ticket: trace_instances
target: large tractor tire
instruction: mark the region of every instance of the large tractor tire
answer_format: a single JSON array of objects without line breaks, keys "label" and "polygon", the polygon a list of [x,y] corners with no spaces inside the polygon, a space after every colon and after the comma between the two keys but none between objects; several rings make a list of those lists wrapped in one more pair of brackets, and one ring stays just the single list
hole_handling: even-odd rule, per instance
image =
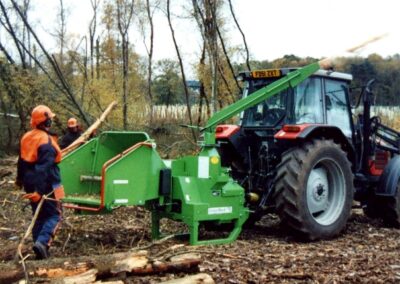
[{"label": "large tractor tire", "polygon": [[381,212],[380,216],[386,224],[393,227],[400,228],[400,156],[394,156],[390,161],[385,168],[382,174],[378,188],[379,198],[379,211]]},{"label": "large tractor tire", "polygon": [[329,239],[339,234],[345,227],[351,211],[353,196],[353,176],[350,164],[345,153],[339,145],[330,140],[315,140],[300,147],[289,150],[282,155],[282,162],[278,165],[275,193],[277,211],[284,225],[288,227],[297,236],[305,240]]}]

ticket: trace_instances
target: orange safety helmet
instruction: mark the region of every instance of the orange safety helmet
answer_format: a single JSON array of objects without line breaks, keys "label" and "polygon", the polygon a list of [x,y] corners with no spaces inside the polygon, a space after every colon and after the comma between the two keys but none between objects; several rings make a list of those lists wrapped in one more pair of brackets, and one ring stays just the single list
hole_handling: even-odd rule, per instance
[{"label": "orange safety helmet", "polygon": [[38,105],[32,110],[30,123],[32,128],[34,128],[40,124],[41,123],[46,121],[47,119],[55,117],[55,115],[51,110],[50,108],[44,105]]},{"label": "orange safety helmet", "polygon": [[79,126],[78,125],[77,119],[73,118],[69,118],[67,124],[67,126],[70,128]]}]

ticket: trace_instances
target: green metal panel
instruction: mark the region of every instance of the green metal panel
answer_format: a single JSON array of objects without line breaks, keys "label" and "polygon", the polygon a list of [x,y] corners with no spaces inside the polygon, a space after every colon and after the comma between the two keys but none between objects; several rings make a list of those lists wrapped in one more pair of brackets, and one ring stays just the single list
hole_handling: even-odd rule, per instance
[{"label": "green metal panel", "polygon": [[[98,137],[91,140],[63,158],[60,164],[61,176],[66,195],[62,202],[90,205],[89,206],[100,206],[100,197],[101,181],[82,181],[81,176],[93,176],[97,177],[101,176],[102,167],[106,162],[127,149],[140,142],[149,140],[149,136],[143,132],[119,132],[110,131],[101,133]],[[106,187],[106,197],[107,195],[108,187]]]},{"label": "green metal panel", "polygon": [[106,168],[106,181],[105,204],[107,208],[123,205],[144,205],[146,201],[156,199],[159,197],[159,188],[160,170],[166,167],[163,162],[153,147],[148,147],[147,145],[143,145],[122,157]]},{"label": "green metal panel", "polygon": [[146,141],[150,139],[146,133],[142,132],[110,132],[103,132],[98,138],[98,145],[96,151],[97,155],[92,169],[94,173],[99,175],[101,171],[103,164],[110,159],[120,153],[139,142]]},{"label": "green metal panel", "polygon": [[61,175],[61,179],[64,186],[66,196],[83,195],[88,195],[99,194],[100,189],[97,182],[86,182],[84,183],[80,182],[80,175],[93,175],[92,171],[91,171],[95,156],[97,143],[97,139],[92,139],[87,143],[80,147],[63,158],[61,163],[59,165]]}]

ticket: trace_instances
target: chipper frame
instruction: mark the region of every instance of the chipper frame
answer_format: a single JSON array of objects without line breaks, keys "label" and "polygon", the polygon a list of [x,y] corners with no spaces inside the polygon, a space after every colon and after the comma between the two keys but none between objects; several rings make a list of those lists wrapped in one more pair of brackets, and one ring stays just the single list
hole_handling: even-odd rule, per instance
[{"label": "chipper frame", "polygon": [[[319,63],[314,63],[290,73],[281,79],[263,88],[214,114],[203,129],[204,138],[201,151],[197,156],[186,156],[173,160],[162,160],[156,150],[156,145],[145,132],[105,132],[64,157],[60,166],[66,197],[62,200],[65,207],[88,213],[107,213],[120,206],[142,205],[152,212],[152,238],[161,238],[160,219],[167,218],[186,224],[189,228],[190,244],[218,244],[233,242],[241,231],[242,226],[249,216],[249,210],[245,205],[245,190],[229,175],[229,169],[221,166],[221,161],[216,147],[215,128],[220,123],[274,95],[287,88],[296,86],[317,71],[320,67]],[[232,229],[227,237],[216,239],[199,240],[199,224],[211,222],[215,225],[230,224]]]}]

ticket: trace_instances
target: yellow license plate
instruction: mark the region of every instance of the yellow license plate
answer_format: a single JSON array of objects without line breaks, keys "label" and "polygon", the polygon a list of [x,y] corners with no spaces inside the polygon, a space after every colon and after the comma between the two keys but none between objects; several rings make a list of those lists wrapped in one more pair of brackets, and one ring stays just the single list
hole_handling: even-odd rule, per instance
[{"label": "yellow license plate", "polygon": [[252,77],[255,78],[263,78],[280,77],[281,75],[281,71],[278,69],[272,69],[268,70],[260,70],[252,71]]}]

